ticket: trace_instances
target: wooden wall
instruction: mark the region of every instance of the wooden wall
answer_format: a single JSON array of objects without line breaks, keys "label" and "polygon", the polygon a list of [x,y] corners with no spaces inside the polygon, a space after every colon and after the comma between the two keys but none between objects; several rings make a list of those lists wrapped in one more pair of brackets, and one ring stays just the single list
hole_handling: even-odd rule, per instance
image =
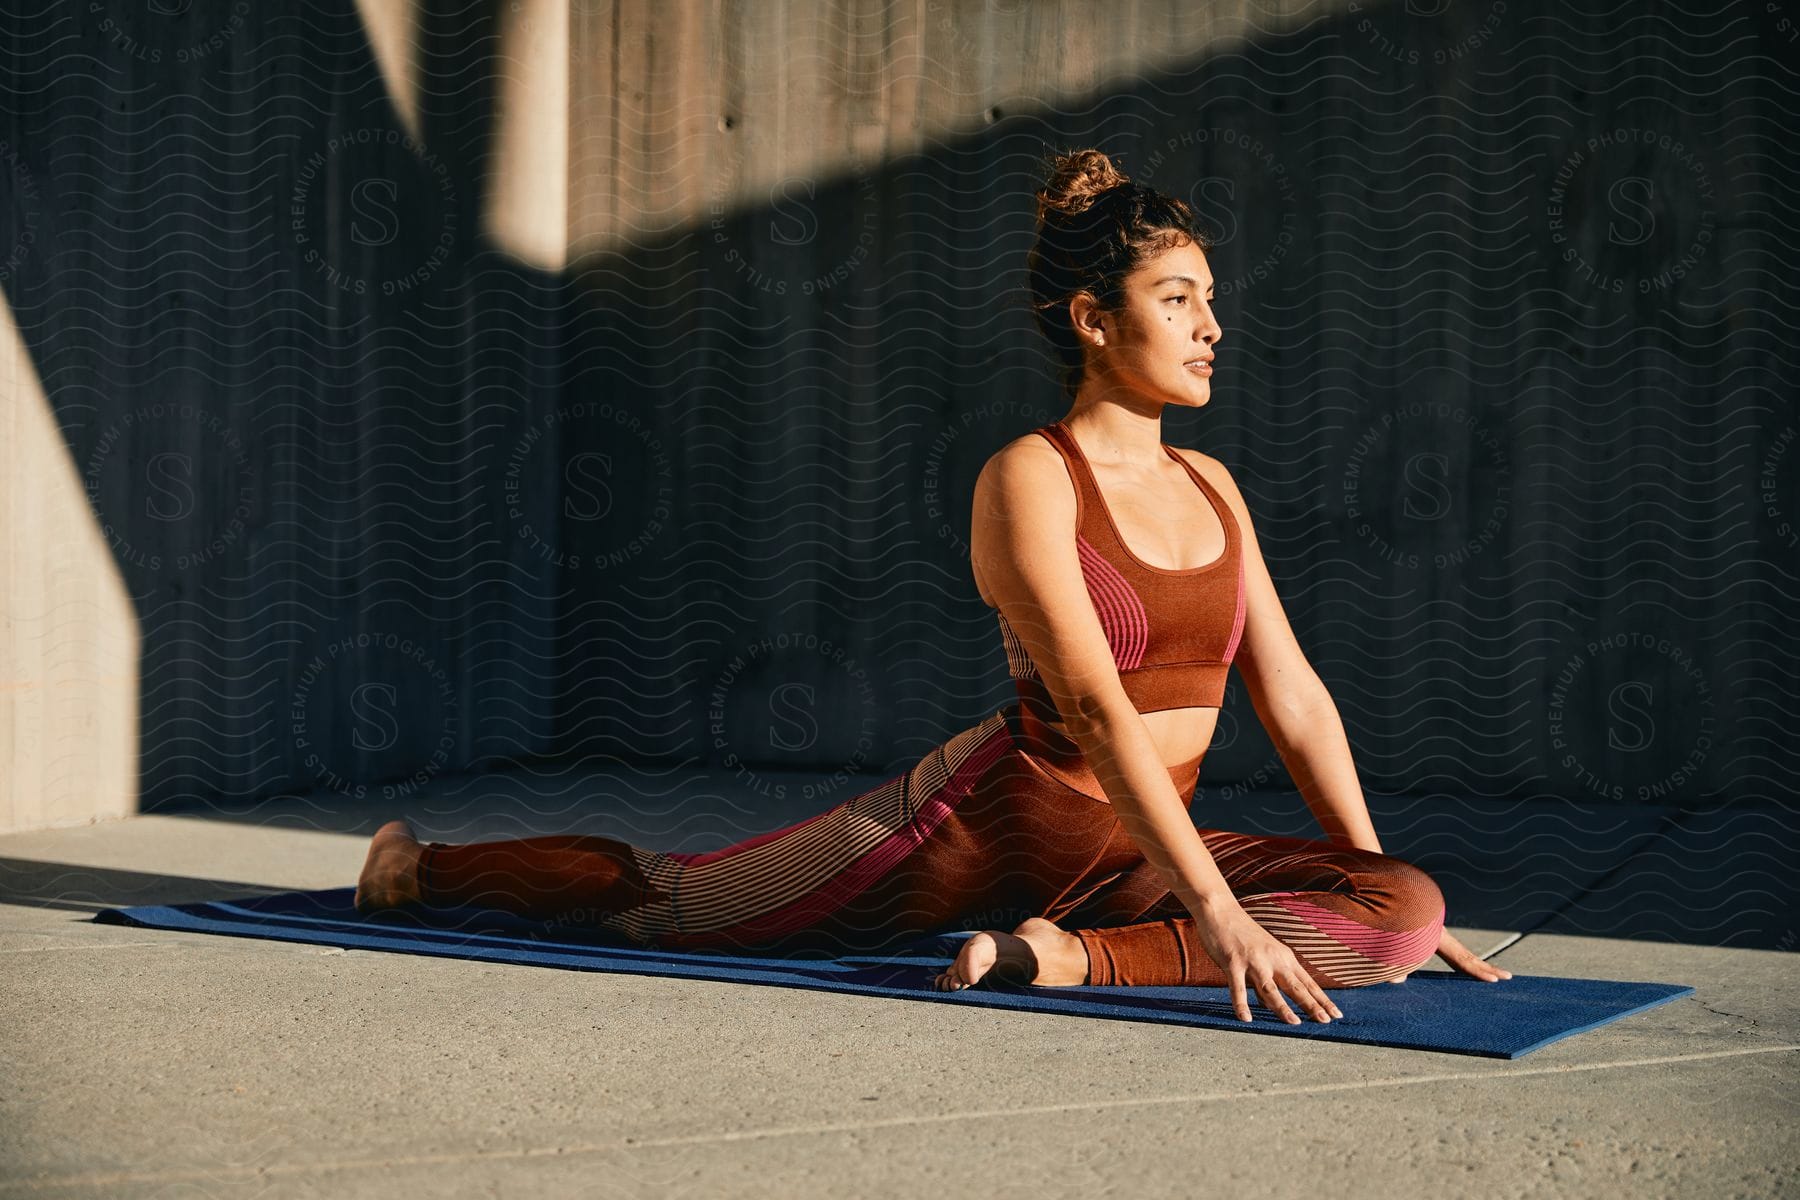
[{"label": "wooden wall", "polygon": [[1104,5],[1061,0],[803,0],[767,4],[698,0],[674,4],[627,0],[585,0],[572,15],[570,244],[577,256],[615,248],[682,225],[707,222],[719,207],[762,206],[798,183],[853,175],[857,166],[918,153],[1008,115],[1086,105],[1132,81],[1201,56],[1241,49],[1255,33],[1288,29],[1306,14],[1328,14],[1342,4],[1250,3],[1240,0],[1201,5],[1172,0],[1130,0]]}]

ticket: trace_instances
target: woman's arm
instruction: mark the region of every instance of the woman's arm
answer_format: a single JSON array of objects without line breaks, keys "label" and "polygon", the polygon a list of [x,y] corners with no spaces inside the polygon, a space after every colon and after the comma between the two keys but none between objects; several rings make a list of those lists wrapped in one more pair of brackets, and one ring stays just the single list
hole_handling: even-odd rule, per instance
[{"label": "woman's arm", "polygon": [[1321,685],[1320,698],[1313,706],[1289,711],[1286,721],[1263,718],[1285,766],[1328,840],[1379,853],[1383,852],[1369,815],[1343,725],[1334,703]]},{"label": "woman's arm", "polygon": [[1226,498],[1238,522],[1243,547],[1247,610],[1242,638],[1234,661],[1255,710],[1307,804],[1329,840],[1380,853],[1382,849],[1370,819],[1342,721],[1333,700],[1299,646],[1268,571],[1242,494],[1222,463],[1197,451],[1182,449],[1182,453]]},{"label": "woman's arm", "polygon": [[1124,690],[1110,647],[1088,594],[1076,551],[1076,496],[1061,455],[1040,437],[1028,436],[1004,447],[986,463],[975,485],[970,556],[979,565],[984,586],[1028,652],[1072,737],[1083,752],[1130,838],[1191,911],[1237,906],[1230,889],[1204,845],[1145,724]]}]

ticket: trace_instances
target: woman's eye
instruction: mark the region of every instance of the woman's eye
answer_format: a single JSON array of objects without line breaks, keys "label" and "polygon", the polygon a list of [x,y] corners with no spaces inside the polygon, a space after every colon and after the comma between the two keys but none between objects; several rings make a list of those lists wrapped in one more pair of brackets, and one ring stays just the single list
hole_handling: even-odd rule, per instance
[{"label": "woman's eye", "polygon": [[1175,297],[1172,297],[1169,299],[1180,302],[1185,303],[1187,298],[1184,296],[1179,296]]}]

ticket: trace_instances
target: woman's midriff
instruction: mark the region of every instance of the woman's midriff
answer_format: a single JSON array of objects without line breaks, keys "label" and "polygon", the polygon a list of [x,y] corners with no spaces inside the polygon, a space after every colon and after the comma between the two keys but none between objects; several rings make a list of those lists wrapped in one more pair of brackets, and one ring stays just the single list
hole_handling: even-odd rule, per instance
[{"label": "woman's midriff", "polygon": [[[1189,708],[1161,710],[1140,714],[1161,758],[1172,769],[1191,758],[1201,758],[1211,745],[1216,729],[1219,709],[1211,707]],[[1060,720],[1045,723],[1058,737],[1069,738],[1066,728]]]}]

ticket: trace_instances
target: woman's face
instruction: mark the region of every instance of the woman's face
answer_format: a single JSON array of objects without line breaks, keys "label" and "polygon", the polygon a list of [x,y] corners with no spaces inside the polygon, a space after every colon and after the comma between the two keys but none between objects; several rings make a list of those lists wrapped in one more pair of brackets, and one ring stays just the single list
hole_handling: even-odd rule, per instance
[{"label": "woman's face", "polygon": [[1190,241],[1150,259],[1125,278],[1120,311],[1087,315],[1088,322],[1097,321],[1102,344],[1089,347],[1089,364],[1098,374],[1167,403],[1198,407],[1209,402],[1211,394],[1211,363],[1197,364],[1195,360],[1210,360],[1223,333],[1213,313],[1213,277],[1202,250]]}]

